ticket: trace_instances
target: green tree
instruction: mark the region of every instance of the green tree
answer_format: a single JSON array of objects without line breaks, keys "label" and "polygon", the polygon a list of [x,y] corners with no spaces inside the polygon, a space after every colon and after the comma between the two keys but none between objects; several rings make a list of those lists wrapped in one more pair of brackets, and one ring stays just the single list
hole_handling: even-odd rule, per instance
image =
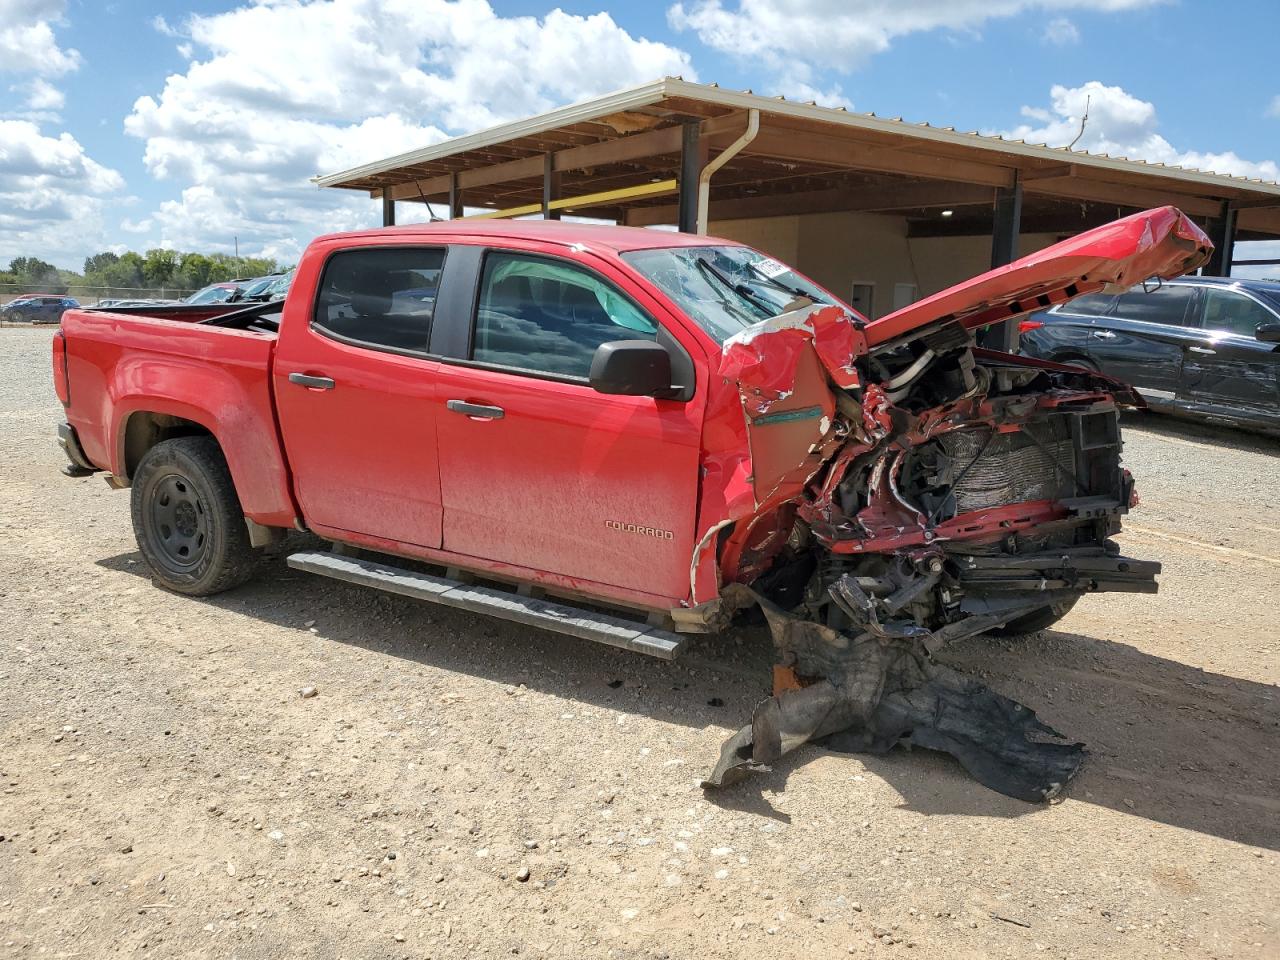
[{"label": "green tree", "polygon": [[86,278],[95,273],[98,273],[112,264],[118,262],[120,258],[118,254],[108,251],[104,251],[86,258],[84,262],[84,274]]},{"label": "green tree", "polygon": [[143,265],[143,280],[148,287],[160,287],[169,283],[175,271],[178,261],[178,252],[169,249],[155,248],[147,251],[145,257]]},{"label": "green tree", "polygon": [[143,284],[143,270],[145,262],[142,256],[131,250],[120,256],[116,262],[97,272],[95,278],[98,284],[102,286],[121,288],[141,288]]},{"label": "green tree", "polygon": [[62,283],[58,269],[51,264],[34,257],[19,257],[12,260],[9,267],[9,272],[15,275],[17,283],[29,287],[40,288],[42,292],[57,293],[65,293],[66,285]]},{"label": "green tree", "polygon": [[180,260],[179,266],[174,278],[174,285],[183,288],[195,290],[210,284],[214,266],[213,261],[202,253],[184,253]]}]

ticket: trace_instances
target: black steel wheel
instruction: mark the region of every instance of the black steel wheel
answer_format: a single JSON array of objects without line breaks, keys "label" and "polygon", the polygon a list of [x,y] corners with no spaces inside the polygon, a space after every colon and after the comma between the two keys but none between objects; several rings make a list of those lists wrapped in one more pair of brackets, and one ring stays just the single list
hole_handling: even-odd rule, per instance
[{"label": "black steel wheel", "polygon": [[153,486],[149,500],[150,528],[157,535],[155,545],[162,554],[167,567],[188,568],[198,564],[210,544],[208,508],[196,491],[194,484],[178,474],[170,473],[159,479]]},{"label": "black steel wheel", "polygon": [[251,576],[256,565],[242,511],[226,462],[215,440],[209,437],[184,437],[160,442],[145,454],[133,475],[131,503],[133,524],[138,545],[158,581],[167,588],[187,595],[206,596],[240,585]]}]

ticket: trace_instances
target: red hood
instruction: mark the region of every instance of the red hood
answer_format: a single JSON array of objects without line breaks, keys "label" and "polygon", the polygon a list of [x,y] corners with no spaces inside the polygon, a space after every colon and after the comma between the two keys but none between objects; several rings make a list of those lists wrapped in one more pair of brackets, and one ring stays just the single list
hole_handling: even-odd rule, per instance
[{"label": "red hood", "polygon": [[865,334],[869,346],[876,346],[944,319],[959,319],[967,329],[1005,320],[1113,285],[1128,287],[1154,276],[1169,279],[1188,273],[1207,261],[1214,246],[1202,230],[1175,207],[1167,206],[1138,213],[1086,232],[932,295],[866,325]]}]

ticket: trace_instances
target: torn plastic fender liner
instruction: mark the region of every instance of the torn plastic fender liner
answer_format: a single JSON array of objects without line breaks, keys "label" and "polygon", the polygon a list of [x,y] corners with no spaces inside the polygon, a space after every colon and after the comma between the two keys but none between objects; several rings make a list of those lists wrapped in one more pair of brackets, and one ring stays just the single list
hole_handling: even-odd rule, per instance
[{"label": "torn plastic fender liner", "polygon": [[733,785],[809,741],[838,751],[883,754],[899,744],[919,746],[952,754],[975,779],[1000,793],[1033,803],[1054,798],[1079,769],[1086,754],[1082,743],[1066,743],[1056,731],[1039,721],[1033,711],[936,662],[928,652],[937,638],[922,628],[899,631],[897,636],[868,631],[853,637],[814,622],[792,616],[738,583],[725,588],[725,602],[739,609],[758,602],[767,618],[781,664],[798,677],[821,677],[815,682],[782,692],[759,703],[750,723],[724,742],[718,764],[703,782],[704,789]]}]

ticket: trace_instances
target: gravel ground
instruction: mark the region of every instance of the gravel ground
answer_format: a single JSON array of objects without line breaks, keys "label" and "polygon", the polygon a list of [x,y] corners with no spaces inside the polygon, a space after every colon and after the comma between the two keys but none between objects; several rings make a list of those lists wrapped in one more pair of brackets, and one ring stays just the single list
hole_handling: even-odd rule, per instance
[{"label": "gravel ground", "polygon": [[1016,642],[975,638],[945,657],[1037,710],[1051,725],[1090,744],[1091,758],[1060,804],[1029,806],[979,787],[950,758],[922,751],[865,759],[806,747],[748,785],[705,797],[695,782],[768,686],[768,639],[753,629],[703,641],[676,665],[293,573],[276,560],[249,586],[206,602],[169,595],[152,585],[131,537],[127,498],[95,478],[65,479],[52,434],[59,411],[48,381],[49,329],[0,329],[0,621],[6,630],[0,688],[0,957],[742,957],[1280,957],[1280,714],[1274,605],[1280,593],[1280,512],[1275,509],[1280,442],[1141,416],[1127,424],[1128,458],[1144,501],[1124,539],[1130,553],[1165,562],[1160,596],[1103,595],[1082,602],[1057,630]]}]

